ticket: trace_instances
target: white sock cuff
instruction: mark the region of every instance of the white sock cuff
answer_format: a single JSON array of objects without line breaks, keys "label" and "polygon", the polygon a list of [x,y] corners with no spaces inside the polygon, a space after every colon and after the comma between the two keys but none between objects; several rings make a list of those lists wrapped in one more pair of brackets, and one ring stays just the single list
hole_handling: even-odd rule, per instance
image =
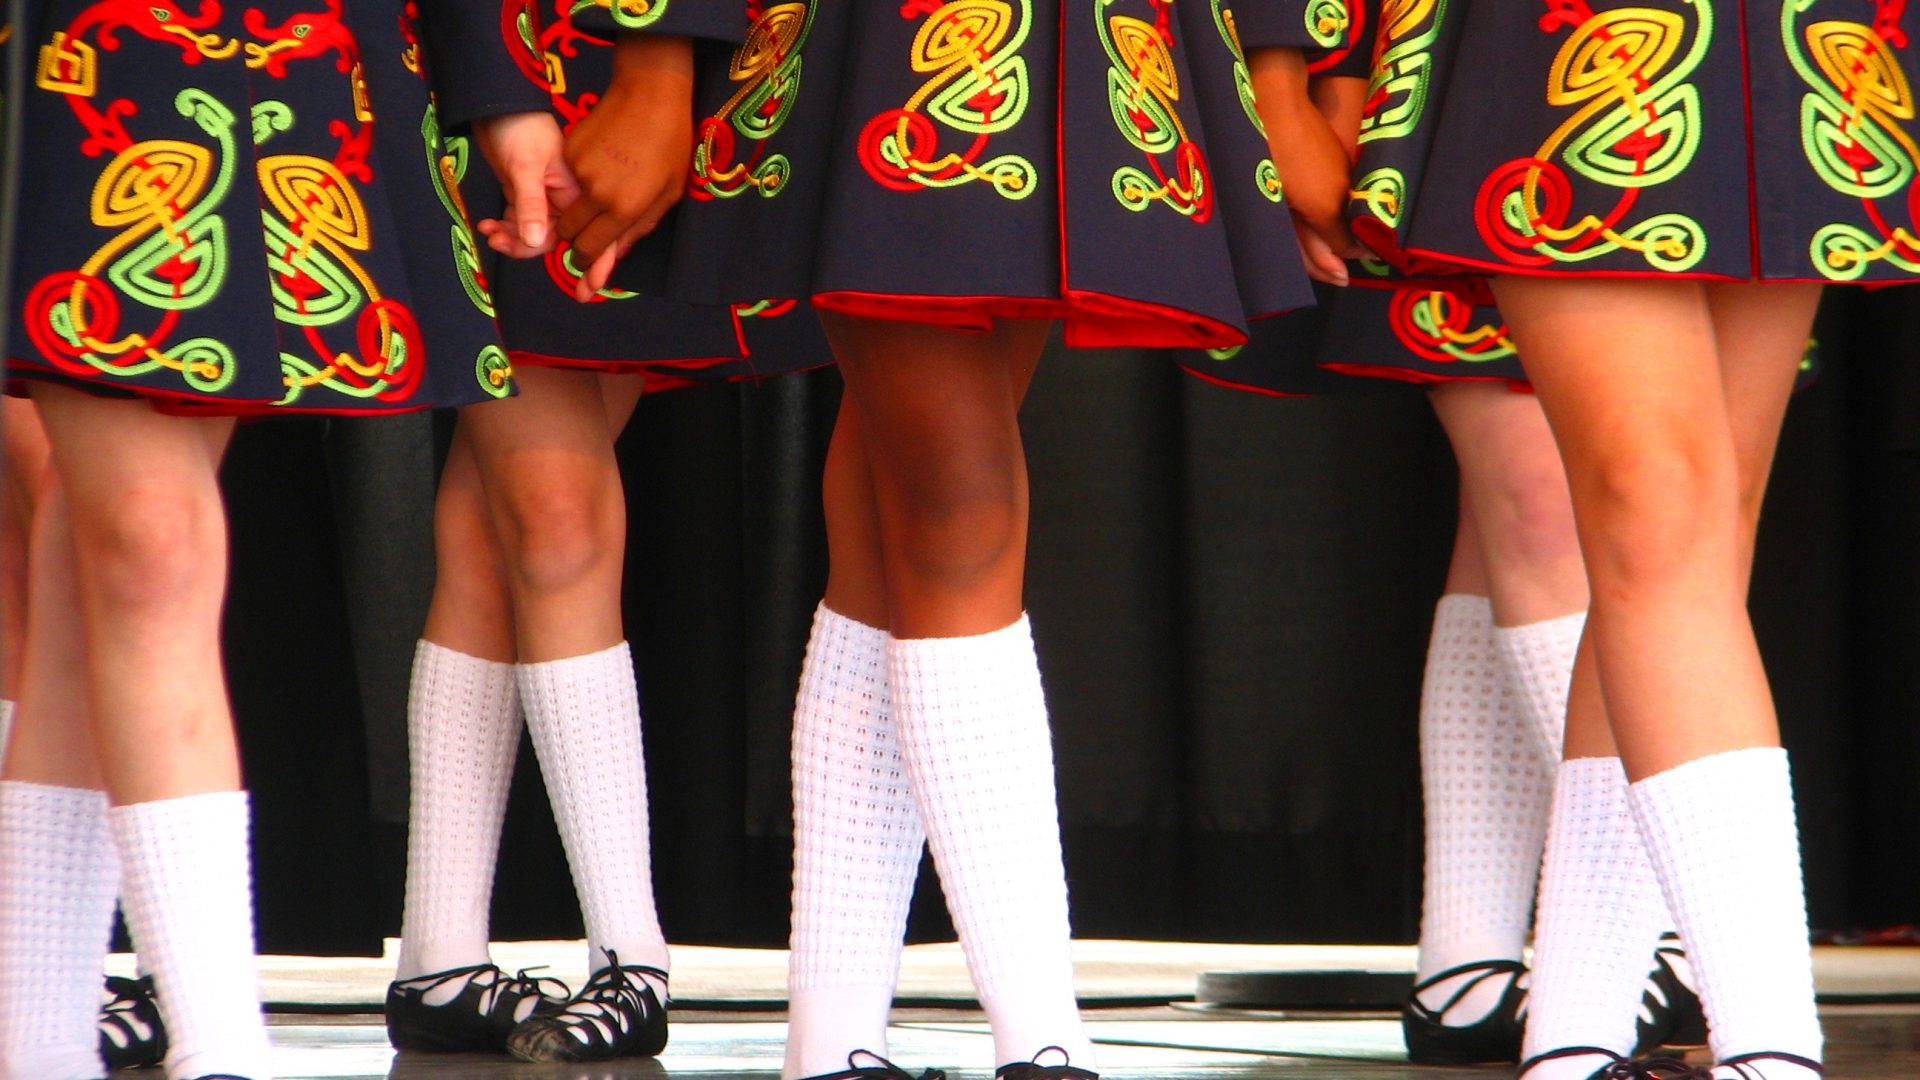
[{"label": "white sock cuff", "polygon": [[517,694],[514,663],[489,660],[458,651],[423,638],[417,642],[412,673],[412,679],[416,696],[424,689],[446,681],[454,681],[462,694],[461,707],[472,714],[492,716],[505,709]]},{"label": "white sock cuff", "polygon": [[0,765],[3,765],[7,755],[7,750],[13,718],[16,707],[14,700],[0,699]]},{"label": "white sock cuff", "polygon": [[1789,758],[1785,748],[1762,746],[1722,752],[1683,763],[1633,783],[1634,790],[1654,797],[1707,784],[1784,784],[1787,791],[1791,790]]},{"label": "white sock cuff", "polygon": [[1506,680],[1523,705],[1530,730],[1535,733],[1540,754],[1548,761],[1558,762],[1563,753],[1567,706],[1574,666],[1588,613],[1581,611],[1553,619],[1507,628],[1496,627],[1493,632],[1495,648]]},{"label": "white sock cuff", "polygon": [[95,789],[51,785],[19,780],[0,780],[0,806],[6,810],[5,825],[10,830],[25,828],[41,823],[66,825],[77,825],[82,820],[89,822],[105,814],[108,804],[106,793]]},{"label": "white sock cuff", "polygon": [[912,692],[928,699],[938,695],[974,693],[988,699],[1010,697],[1025,690],[1038,694],[1040,689],[1035,645],[1029,618],[1024,612],[1012,625],[982,634],[943,638],[891,639],[888,650],[890,673],[896,698]]},{"label": "white sock cuff", "polygon": [[1437,601],[1435,611],[1435,623],[1443,621],[1486,626],[1490,627],[1494,624],[1490,597],[1471,593],[1446,593]]},{"label": "white sock cuff", "polygon": [[529,681],[537,688],[550,688],[561,682],[599,682],[598,676],[619,670],[629,675],[634,671],[630,644],[623,640],[602,650],[570,657],[546,661],[517,663],[514,668],[522,690],[526,690]]}]

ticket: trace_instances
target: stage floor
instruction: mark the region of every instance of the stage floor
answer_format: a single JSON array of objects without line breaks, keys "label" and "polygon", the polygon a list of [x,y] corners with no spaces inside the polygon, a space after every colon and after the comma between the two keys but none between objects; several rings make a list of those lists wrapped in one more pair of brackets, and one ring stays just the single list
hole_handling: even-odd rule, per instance
[{"label": "stage floor", "polygon": [[[1300,1013],[1284,1016],[1199,1008],[1190,1004],[1199,972],[1341,970],[1411,973],[1415,950],[1396,946],[1245,945],[1076,940],[1076,979],[1107,1080],[1170,1080],[1295,1077],[1305,1080],[1506,1080],[1512,1069],[1418,1068],[1405,1063],[1396,1016],[1386,1012],[1348,1014]],[[260,957],[263,987],[270,1008],[281,1080],[630,1080],[679,1076],[707,1080],[772,1080],[778,1076],[784,1033],[785,951],[675,947],[673,988],[677,1003],[670,1046],[662,1058],[573,1067],[524,1065],[498,1057],[395,1056],[377,1013],[395,962],[392,942],[384,958]],[[1837,1080],[1920,1080],[1920,948],[1820,947],[1814,953],[1829,1042],[1829,1076]],[[891,1039],[893,1057],[914,1072],[940,1066],[955,1080],[990,1080],[992,1051],[957,945],[910,946],[904,956],[896,1023]],[[586,950],[583,941],[495,943],[493,958],[507,969],[539,966],[577,986],[584,977]],[[132,956],[112,956],[108,969],[130,974]],[[125,1073],[126,1080],[152,1080],[150,1073]]]},{"label": "stage floor", "polygon": [[[1451,1080],[1510,1076],[1510,1069],[1418,1068],[1403,1061],[1396,1020],[1381,1016],[1333,1020],[1211,1018],[1172,1008],[1098,1011],[1088,1017],[1107,1080],[1227,1080],[1231,1078],[1299,1077],[1303,1080]],[[677,1015],[669,1050],[658,1060],[637,1059],[585,1066],[532,1066],[492,1057],[394,1054],[376,1016],[276,1017],[273,1031],[281,1080],[632,1080],[685,1077],[703,1080],[771,1080],[777,1076],[784,1028],[777,1013],[726,1013]],[[1840,1080],[1909,1080],[1920,1075],[1920,1006],[1843,1006],[1825,1010],[1830,1077]],[[934,1066],[949,1068],[951,1080],[989,1080],[991,1043],[976,1013],[915,1011],[890,1033],[896,1060],[915,1071]],[[133,1080],[142,1074],[115,1074]]]}]

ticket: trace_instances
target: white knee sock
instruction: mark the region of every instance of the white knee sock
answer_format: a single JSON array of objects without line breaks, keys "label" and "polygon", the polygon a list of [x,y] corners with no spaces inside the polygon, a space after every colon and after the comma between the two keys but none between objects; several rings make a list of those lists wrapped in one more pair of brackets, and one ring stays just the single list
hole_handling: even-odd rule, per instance
[{"label": "white knee sock", "polygon": [[100,791],[6,781],[0,783],[0,1080],[94,1080],[105,1075],[95,1023],[100,1001],[101,969],[109,944],[118,874],[117,861],[107,823],[107,799]]},{"label": "white knee sock", "polygon": [[[405,906],[397,978],[404,980],[444,971],[489,963],[489,912],[498,847],[521,726],[513,665],[474,657],[423,640],[417,645],[409,703],[409,749],[411,784]],[[428,992],[427,1001],[442,1004],[465,988],[462,979]]]},{"label": "white knee sock", "polygon": [[[1618,758],[1578,758],[1560,765],[1541,881],[1529,1010],[1522,1057],[1574,1047],[1595,1047],[1625,1056],[1635,1048],[1639,1004],[1656,943],[1666,924],[1665,906],[1629,809],[1625,773]],[[1594,1054],[1546,1062],[1527,1073],[1527,1080],[1585,1080],[1608,1061]]]},{"label": "white knee sock", "polygon": [[124,867],[123,910],[142,959],[154,975],[157,1001],[169,1034],[168,1076],[174,1080],[220,1074],[262,1080],[271,1078],[271,1058],[262,1012],[254,952],[253,909],[248,841],[249,805],[245,791],[211,793],[119,806],[107,812]]},{"label": "white knee sock", "polygon": [[[588,938],[590,970],[606,966],[606,952],[615,952],[621,965],[642,965],[668,970],[668,951],[656,911],[651,873],[649,819],[640,712],[629,646],[623,642],[604,651],[555,661],[516,665],[519,694],[578,894]],[[667,996],[666,987],[651,979],[663,1004]]]},{"label": "white knee sock", "polygon": [[0,699],[0,767],[3,767],[7,756],[7,750],[15,707],[13,700]]},{"label": "white knee sock", "polygon": [[[1484,597],[1456,594],[1442,597],[1436,609],[1422,693],[1420,728],[1426,863],[1417,979],[1424,981],[1456,965],[1486,960],[1520,960],[1529,930],[1552,789],[1552,765],[1539,754],[1533,725],[1510,692],[1498,658],[1490,602]],[[1470,1024],[1487,1015],[1507,988],[1506,979],[1486,979],[1473,986],[1444,1016],[1449,1024]],[[1441,1009],[1474,975],[1441,981],[1421,995],[1428,1008]]]},{"label": "white knee sock", "polygon": [[844,1070],[850,1053],[861,1049],[887,1056],[886,1030],[898,973],[901,946],[925,836],[895,735],[888,675],[888,633],[832,612],[823,603],[816,611],[795,707],[792,755],[795,835],[792,932],[788,974],[789,1026],[784,1076],[789,1080]]},{"label": "white knee sock", "polygon": [[1530,730],[1535,734],[1540,758],[1556,766],[1563,756],[1564,733],[1572,673],[1587,617],[1584,611],[1557,618],[1508,628],[1496,627],[1492,633],[1503,675]]},{"label": "white knee sock", "polygon": [[[1632,811],[1681,933],[1708,1018],[1710,1042],[1717,1061],[1757,1052],[1784,1052],[1819,1062],[1823,1039],[1815,1007],[1808,930],[1792,790],[1785,750],[1762,747],[1726,752],[1691,761],[1631,785]],[[1748,1076],[1776,1080],[1801,1080],[1812,1071],[1770,1059],[1753,1063]]]},{"label": "white knee sock", "polygon": [[1029,1060],[1048,1045],[1064,1047],[1076,1066],[1093,1068],[1092,1049],[1081,1023],[1074,994],[1068,907],[1061,852],[1050,731],[1029,622],[1025,616],[1002,630],[971,637],[893,641],[888,652],[897,736],[969,969],[992,1027],[999,1065]]}]

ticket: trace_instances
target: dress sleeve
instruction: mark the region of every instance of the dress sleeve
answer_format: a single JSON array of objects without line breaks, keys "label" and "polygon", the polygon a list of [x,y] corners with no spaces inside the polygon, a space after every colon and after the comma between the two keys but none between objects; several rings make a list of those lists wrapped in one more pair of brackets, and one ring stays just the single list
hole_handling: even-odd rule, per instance
[{"label": "dress sleeve", "polygon": [[636,32],[709,39],[732,43],[743,41],[750,26],[746,0],[574,0],[568,18],[581,30],[605,35]]},{"label": "dress sleeve", "polygon": [[533,0],[418,0],[427,50],[427,63],[444,127],[454,129],[487,117],[519,112],[545,111],[551,108],[550,90],[538,42]]},{"label": "dress sleeve", "polygon": [[1340,45],[1322,50],[1308,50],[1309,70],[1318,77],[1346,77],[1367,79],[1371,72],[1374,40],[1379,18],[1379,0],[1348,0],[1350,21],[1344,40]]},{"label": "dress sleeve", "polygon": [[1296,47],[1311,50],[1335,49],[1346,43],[1353,21],[1351,7],[1360,0],[1233,0],[1227,7],[1244,50],[1274,47]]}]

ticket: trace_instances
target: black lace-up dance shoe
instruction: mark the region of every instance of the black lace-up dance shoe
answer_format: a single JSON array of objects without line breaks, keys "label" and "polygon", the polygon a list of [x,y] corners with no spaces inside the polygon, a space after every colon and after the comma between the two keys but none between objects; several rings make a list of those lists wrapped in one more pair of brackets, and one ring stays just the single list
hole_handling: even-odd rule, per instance
[{"label": "black lace-up dance shoe", "polygon": [[[1519,1061],[1527,993],[1522,977],[1528,969],[1517,961],[1501,959],[1471,962],[1441,971],[1413,988],[1402,1008],[1401,1023],[1409,1060],[1419,1065],[1465,1065]],[[1444,1017],[1473,990],[1490,979],[1508,979],[1505,991],[1489,1013],[1470,1025],[1448,1025]],[[1439,1009],[1430,1009],[1419,996],[1434,986],[1471,974]]]},{"label": "black lace-up dance shoe", "polygon": [[[916,1080],[910,1073],[884,1058],[867,1050],[856,1050],[848,1055],[848,1069],[832,1073],[807,1078],[803,1080]],[[946,1072],[935,1069],[928,1069],[917,1080],[946,1080]],[[862,1059],[871,1064],[859,1064]]]},{"label": "black lace-up dance shoe", "polygon": [[[485,964],[447,970],[389,984],[384,1015],[391,1044],[398,1050],[443,1053],[473,1052],[496,1053],[505,1051],[507,1038],[521,1021],[520,1006],[531,998],[537,1000],[528,1019],[558,1012],[567,1002],[568,987],[558,979],[531,976],[524,970],[511,977],[495,965]],[[467,981],[456,996],[443,1004],[430,1004],[424,999],[427,993],[461,978]]]},{"label": "black lace-up dance shoe", "polygon": [[156,1067],[162,1064],[168,1047],[167,1035],[154,997],[153,979],[149,976],[134,979],[106,976],[104,986],[110,998],[102,1007],[98,1020],[101,1055],[109,1070]]},{"label": "black lace-up dance shoe", "polygon": [[667,1009],[644,976],[666,981],[667,973],[657,968],[619,964],[616,953],[606,950],[608,965],[595,973],[580,991],[554,1012],[532,1017],[515,1027],[505,1041],[508,1053],[528,1062],[585,1062],[624,1057],[657,1055],[668,1042]]},{"label": "black lace-up dance shoe", "polygon": [[1529,1070],[1544,1062],[1575,1056],[1600,1056],[1609,1060],[1590,1075],[1589,1080],[1712,1080],[1710,1068],[1673,1058],[1630,1059],[1598,1047],[1568,1047],[1537,1055],[1521,1065],[1515,1080],[1523,1080]]},{"label": "black lace-up dance shoe", "polygon": [[[1052,1046],[1043,1049],[1028,1062],[1011,1063],[1000,1067],[994,1074],[996,1080],[1099,1080],[1098,1074],[1092,1071],[1071,1066],[1067,1052],[1062,1047]],[[1057,1064],[1042,1064],[1041,1059],[1056,1053],[1061,1061]]]},{"label": "black lace-up dance shoe", "polygon": [[1703,1006],[1697,994],[1679,977],[1675,964],[1684,963],[1685,954],[1677,935],[1670,932],[1662,936],[1655,953],[1655,965],[1650,973],[1641,1004],[1638,1028],[1637,1052],[1644,1055],[1660,1048],[1678,1049],[1699,1047],[1707,1044],[1707,1030]]}]

